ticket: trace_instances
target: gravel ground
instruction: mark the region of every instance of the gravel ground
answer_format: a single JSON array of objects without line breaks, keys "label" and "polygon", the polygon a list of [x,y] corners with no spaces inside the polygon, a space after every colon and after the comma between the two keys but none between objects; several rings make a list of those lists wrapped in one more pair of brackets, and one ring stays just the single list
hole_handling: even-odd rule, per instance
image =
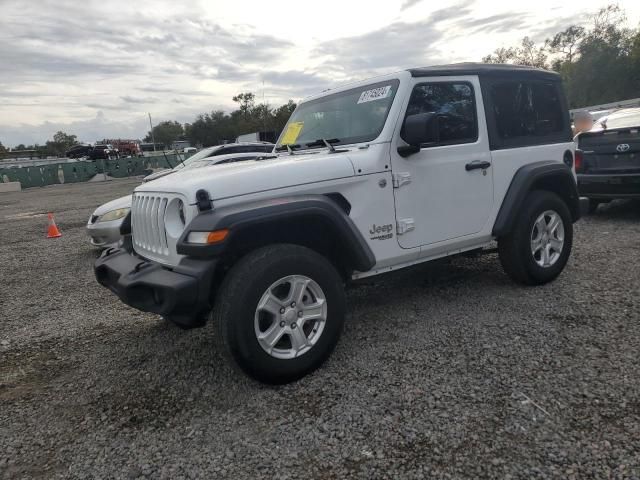
[{"label": "gravel ground", "polygon": [[[163,322],[159,317],[129,309],[95,282],[91,267],[96,254],[85,238],[84,225],[94,206],[132,190],[136,180],[57,186],[0,195],[0,478],[262,478],[289,479],[502,477],[506,478],[640,478],[640,274],[640,204],[616,202],[576,225],[575,249],[568,267],[554,284],[528,289],[511,284],[493,254],[476,259],[462,258],[400,272],[351,287],[346,329],[336,351],[324,368],[294,384],[276,388],[256,384],[224,363],[215,347],[213,326],[185,332]],[[54,211],[63,237],[52,241],[44,238],[47,210]]]}]

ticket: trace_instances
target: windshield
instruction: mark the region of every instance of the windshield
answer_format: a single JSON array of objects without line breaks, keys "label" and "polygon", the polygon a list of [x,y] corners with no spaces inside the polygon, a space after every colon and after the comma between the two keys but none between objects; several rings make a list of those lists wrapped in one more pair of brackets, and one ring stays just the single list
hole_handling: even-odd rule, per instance
[{"label": "windshield", "polygon": [[321,140],[326,140],[333,144],[345,144],[363,142],[374,140],[382,130],[399,84],[399,80],[395,79],[364,86],[329,95],[307,102],[301,103],[290,118],[279,139],[277,146],[290,145],[302,149],[326,145]]},{"label": "windshield", "polygon": [[184,162],[180,164],[185,166],[198,161],[204,159],[208,157],[213,153],[216,148],[217,147],[212,147],[214,148],[205,148],[194,154],[188,157]]}]

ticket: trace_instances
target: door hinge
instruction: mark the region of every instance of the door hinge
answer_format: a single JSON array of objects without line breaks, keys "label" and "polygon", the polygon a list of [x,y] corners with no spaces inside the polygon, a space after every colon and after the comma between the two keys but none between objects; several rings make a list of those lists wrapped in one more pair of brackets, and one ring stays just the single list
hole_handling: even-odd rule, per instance
[{"label": "door hinge", "polygon": [[406,233],[415,229],[415,223],[413,218],[404,218],[406,219],[401,219],[397,221],[396,227],[397,235],[402,235]]},{"label": "door hinge", "polygon": [[399,188],[403,186],[404,185],[411,183],[411,174],[408,172],[402,172],[394,174],[393,173],[392,179],[393,177],[393,184],[394,188]]}]

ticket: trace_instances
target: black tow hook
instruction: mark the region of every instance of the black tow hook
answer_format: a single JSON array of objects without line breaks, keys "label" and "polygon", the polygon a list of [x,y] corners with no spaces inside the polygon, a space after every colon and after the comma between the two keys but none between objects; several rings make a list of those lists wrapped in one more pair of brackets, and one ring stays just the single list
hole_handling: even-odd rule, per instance
[{"label": "black tow hook", "polygon": [[149,263],[142,261],[135,265],[133,272],[136,273],[140,272],[142,269],[150,265]]}]

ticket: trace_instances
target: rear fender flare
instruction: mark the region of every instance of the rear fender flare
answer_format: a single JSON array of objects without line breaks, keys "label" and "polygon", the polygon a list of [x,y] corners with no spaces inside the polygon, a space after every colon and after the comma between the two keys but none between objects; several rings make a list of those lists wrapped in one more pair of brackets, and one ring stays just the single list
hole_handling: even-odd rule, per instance
[{"label": "rear fender flare", "polygon": [[510,233],[517,217],[522,208],[527,195],[533,190],[538,189],[552,191],[560,196],[567,203],[574,222],[580,218],[580,205],[576,182],[571,168],[563,163],[552,161],[541,161],[522,166],[516,172],[504,198],[493,227],[492,233],[493,237],[500,237]]}]

